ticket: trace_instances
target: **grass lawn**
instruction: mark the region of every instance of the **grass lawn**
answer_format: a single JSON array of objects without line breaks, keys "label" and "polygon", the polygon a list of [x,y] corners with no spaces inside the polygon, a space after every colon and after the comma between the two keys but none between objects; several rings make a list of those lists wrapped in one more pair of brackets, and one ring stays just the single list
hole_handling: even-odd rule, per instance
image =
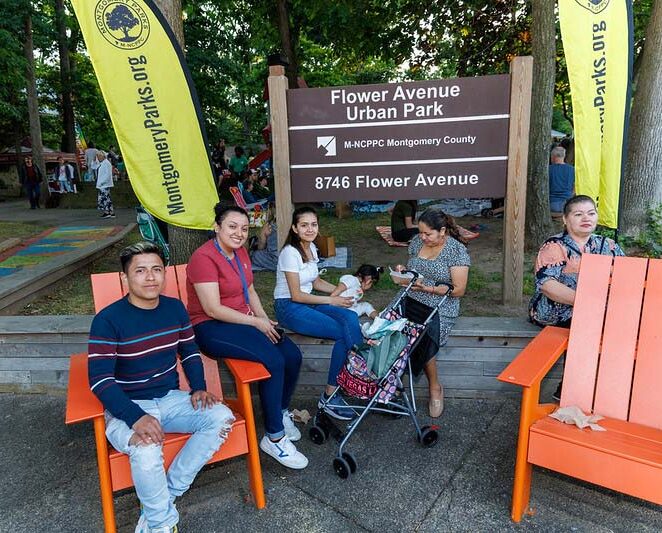
[{"label": "grass lawn", "polygon": [[0,242],[12,238],[27,239],[40,233],[48,228],[48,226],[43,226],[38,224],[26,223],[0,222]]}]

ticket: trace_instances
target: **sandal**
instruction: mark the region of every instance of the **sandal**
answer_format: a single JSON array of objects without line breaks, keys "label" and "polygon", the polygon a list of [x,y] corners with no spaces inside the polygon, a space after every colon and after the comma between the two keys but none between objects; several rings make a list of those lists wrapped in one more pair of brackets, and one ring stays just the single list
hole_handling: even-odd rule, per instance
[{"label": "sandal", "polygon": [[429,412],[429,416],[432,418],[436,418],[440,417],[443,411],[444,407],[444,400],[443,387],[440,383],[440,399],[434,399],[430,397],[428,406]]}]

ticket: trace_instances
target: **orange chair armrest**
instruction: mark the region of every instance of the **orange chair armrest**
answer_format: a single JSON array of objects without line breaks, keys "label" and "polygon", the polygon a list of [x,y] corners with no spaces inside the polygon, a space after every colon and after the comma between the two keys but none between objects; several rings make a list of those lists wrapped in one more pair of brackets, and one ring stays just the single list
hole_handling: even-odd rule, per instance
[{"label": "orange chair armrest", "polygon": [[264,366],[260,363],[236,359],[226,358],[224,361],[232,374],[237,384],[242,383],[250,383],[260,381],[271,377],[271,375]]},{"label": "orange chair armrest", "polygon": [[103,415],[104,409],[101,403],[95,395],[91,392],[89,385],[87,365],[87,353],[72,355],[70,361],[69,380],[67,394],[66,412],[65,419],[66,424],[71,424],[96,418]]},{"label": "orange chair armrest", "polygon": [[503,382],[519,385],[523,387],[530,387],[538,383],[542,380],[559,358],[566,350],[568,345],[569,329],[550,326],[547,326],[531,341],[499,375],[497,379]]}]

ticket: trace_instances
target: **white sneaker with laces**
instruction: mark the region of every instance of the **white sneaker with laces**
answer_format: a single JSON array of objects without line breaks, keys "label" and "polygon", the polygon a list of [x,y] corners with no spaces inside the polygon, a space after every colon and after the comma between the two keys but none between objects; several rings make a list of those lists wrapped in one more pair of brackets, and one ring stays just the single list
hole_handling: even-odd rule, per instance
[{"label": "white sneaker with laces", "polygon": [[301,439],[301,433],[294,423],[292,413],[288,410],[283,413],[283,424],[285,433],[289,440],[293,442],[297,441]]},{"label": "white sneaker with laces", "polygon": [[276,442],[272,441],[269,437],[265,435],[260,442],[260,449],[264,452],[272,457],[286,467],[294,469],[304,469],[308,464],[308,459],[301,453],[297,450],[295,446],[286,435]]}]

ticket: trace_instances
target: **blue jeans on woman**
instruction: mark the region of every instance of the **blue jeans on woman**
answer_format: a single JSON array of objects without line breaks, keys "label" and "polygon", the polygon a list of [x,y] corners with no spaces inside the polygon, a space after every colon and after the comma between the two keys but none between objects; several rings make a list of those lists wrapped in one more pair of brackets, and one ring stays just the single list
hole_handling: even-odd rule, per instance
[{"label": "blue jeans on woman", "polygon": [[298,379],[302,358],[299,348],[288,338],[284,336],[280,342],[275,344],[263,333],[253,326],[223,322],[216,320],[209,320],[197,324],[193,327],[198,345],[207,356],[217,358],[232,358],[258,362],[264,365],[271,374],[270,378],[259,382],[259,394],[264,415],[266,434],[275,441],[284,435],[283,414],[288,408]]},{"label": "blue jeans on woman", "polygon": [[328,385],[337,386],[337,377],[351,348],[362,343],[363,339],[357,314],[348,309],[326,304],[305,304],[294,302],[290,299],[281,298],[275,300],[274,305],[276,317],[280,325],[297,333],[313,337],[332,339],[336,341],[332,351],[327,381]]}]

